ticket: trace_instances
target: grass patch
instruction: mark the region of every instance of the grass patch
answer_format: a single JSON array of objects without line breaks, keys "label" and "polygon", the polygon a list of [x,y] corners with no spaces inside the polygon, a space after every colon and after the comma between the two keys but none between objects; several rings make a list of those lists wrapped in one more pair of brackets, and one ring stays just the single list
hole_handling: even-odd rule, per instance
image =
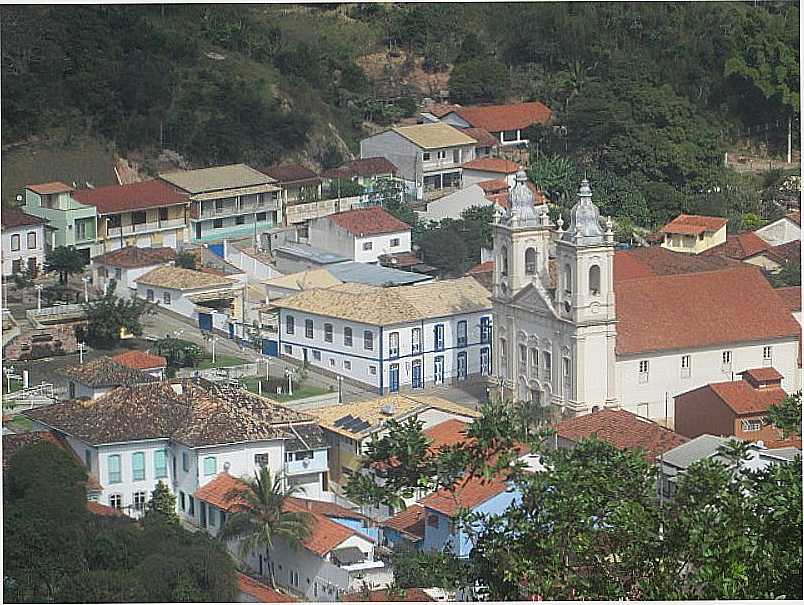
[{"label": "grass patch", "polygon": [[[11,379],[9,382],[3,375],[2,380],[2,394],[8,394],[16,392],[23,388],[23,384],[22,380]],[[10,391],[7,387],[9,386],[10,381]]]},{"label": "grass patch", "polygon": [[[259,392],[258,386],[258,381],[262,380],[263,384],[263,395],[279,402],[291,401],[325,394],[331,391],[307,384],[294,385],[292,397],[286,393],[287,385],[285,381],[281,385],[273,381],[267,387],[264,380],[256,377],[248,377],[240,380],[240,384],[244,386],[249,391],[256,394]],[[282,395],[276,395],[276,386],[282,386]]]},{"label": "grass patch", "polygon": [[28,432],[32,429],[33,425],[31,420],[21,415],[17,415],[12,418],[6,425],[10,430],[17,432]]},{"label": "grass patch", "polygon": [[216,354],[216,358],[215,363],[213,363],[211,357],[203,359],[198,365],[197,369],[201,370],[215,368],[222,368],[246,364],[249,362],[245,359],[234,356],[223,354]]}]

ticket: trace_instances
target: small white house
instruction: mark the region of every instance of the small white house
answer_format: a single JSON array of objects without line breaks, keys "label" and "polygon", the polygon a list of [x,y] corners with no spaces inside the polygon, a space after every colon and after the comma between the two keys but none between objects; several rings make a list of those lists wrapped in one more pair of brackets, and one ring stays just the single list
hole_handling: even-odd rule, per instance
[{"label": "small white house", "polygon": [[186,269],[173,266],[163,266],[155,269],[135,279],[137,286],[137,297],[150,302],[158,303],[162,308],[197,321],[200,329],[207,331],[217,331],[233,337],[240,331],[235,329],[237,324],[242,321],[244,286],[237,280],[207,272]]},{"label": "small white house", "polygon": [[136,295],[136,279],[156,268],[175,260],[176,249],[168,247],[144,248],[133,246],[127,246],[95,257],[91,263],[91,270],[95,286],[105,292],[113,279],[115,283],[115,295],[121,298],[128,299]]},{"label": "small white house", "polygon": [[[369,533],[377,534],[376,528],[369,529],[365,517],[337,505],[292,497],[285,499],[285,511],[305,515],[309,523],[310,535],[302,541],[301,548],[294,548],[281,537],[276,537],[270,549],[262,545],[242,561],[252,572],[262,577],[273,577],[278,587],[311,601],[328,602],[341,600],[344,594],[354,592],[365,585],[371,588],[382,588],[391,583],[393,576],[386,563],[375,557],[375,538],[370,537]],[[196,499],[205,506],[211,518],[215,517],[219,522],[207,525],[206,531],[216,537],[229,515],[247,509],[248,504],[239,494],[249,489],[242,481],[226,473],[222,473],[195,493]],[[239,558],[239,543],[235,539],[227,544],[231,553]]]},{"label": "small white house", "polygon": [[355,209],[311,220],[308,227],[309,241],[319,248],[358,262],[377,262],[380,255],[411,251],[411,227],[378,206],[362,209]]},{"label": "small white house", "polygon": [[94,400],[104,395],[111,390],[123,386],[133,386],[155,382],[156,378],[152,375],[130,367],[116,360],[105,357],[101,357],[91,362],[66,368],[63,372],[68,378],[68,395],[70,399],[79,399],[86,398]]},{"label": "small white house", "polygon": [[495,205],[501,213],[502,209],[489,199],[481,186],[474,184],[437,199],[427,204],[426,210],[417,212],[420,221],[438,221],[448,218],[456,220],[460,219],[463,212],[469,208]]},{"label": "small white house", "polygon": [[46,249],[45,232],[45,219],[28,214],[17,208],[4,207],[1,214],[2,224],[2,276],[8,276],[20,272],[25,269],[31,270],[35,274],[40,270],[44,262]]},{"label": "small white house", "polygon": [[491,305],[488,291],[471,277],[422,284],[412,287],[386,288],[354,284],[345,284],[324,289],[308,289],[275,302],[280,311],[279,350],[281,356],[307,363],[347,379],[367,385],[382,393],[469,381],[472,377],[489,375],[491,371]]},{"label": "small white house", "polygon": [[64,436],[73,450],[84,462],[90,475],[103,485],[99,501],[138,517],[157,482],[163,481],[176,497],[179,516],[186,522],[199,527],[217,526],[219,519],[209,515],[206,505],[195,500],[194,493],[224,470],[238,476],[253,476],[263,466],[268,465],[276,473],[282,473],[288,483],[299,485],[305,498],[331,500],[327,479],[327,447],[322,431],[310,415],[289,409],[240,389],[198,381],[187,380],[173,383],[161,382],[116,388],[93,401],[67,401],[24,412],[34,422],[34,430],[47,429]]},{"label": "small white house", "polygon": [[755,231],[756,235],[769,244],[775,246],[801,239],[800,211],[794,211],[779,219],[760,228]]}]

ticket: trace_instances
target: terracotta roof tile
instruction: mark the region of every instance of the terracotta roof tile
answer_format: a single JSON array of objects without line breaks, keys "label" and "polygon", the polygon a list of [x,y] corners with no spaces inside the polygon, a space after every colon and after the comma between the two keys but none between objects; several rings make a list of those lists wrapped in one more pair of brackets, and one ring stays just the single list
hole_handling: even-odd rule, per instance
[{"label": "terracotta roof tile", "polygon": [[615,283],[628,279],[642,278],[652,276],[660,276],[723,270],[733,268],[744,268],[743,264],[739,261],[722,256],[693,255],[677,252],[658,246],[650,246],[615,252],[614,265],[614,279]]},{"label": "terracotta roof tile", "polygon": [[424,434],[430,442],[430,449],[434,450],[466,441],[466,430],[470,424],[455,418],[451,418],[433,426],[424,431]]},{"label": "terracotta roof tile", "polygon": [[617,353],[623,355],[665,350],[699,348],[724,344],[759,341],[798,336],[800,327],[787,308],[758,269],[747,265],[730,270],[629,279],[617,281],[615,264],[615,292],[618,314]]},{"label": "terracotta roof tile", "polygon": [[431,597],[421,588],[402,588],[398,594],[387,589],[369,591],[367,595],[362,592],[350,593],[344,596],[344,600],[358,602],[392,602],[396,601],[403,602],[432,602],[436,600]]},{"label": "terracotta roof tile", "polygon": [[133,280],[138,284],[151,285],[159,287],[181,290],[187,290],[197,288],[221,286],[235,286],[236,281],[226,277],[211,274],[203,271],[187,269],[173,266],[160,266]]},{"label": "terracotta roof tile", "polygon": [[557,436],[574,442],[594,436],[601,440],[609,443],[619,449],[641,449],[645,454],[646,460],[652,461],[661,454],[688,441],[687,438],[652,421],[645,419],[625,410],[602,409],[603,410],[561,421],[556,427]]},{"label": "terracotta roof tile", "polygon": [[769,252],[775,256],[775,260],[783,262],[789,262],[791,261],[800,263],[801,255],[801,240],[797,239],[786,243],[771,247]]},{"label": "terracotta roof tile", "polygon": [[494,179],[483,181],[476,183],[484,192],[487,196],[501,193],[507,196],[510,188],[506,179],[500,178],[502,179]]},{"label": "terracotta roof tile", "polygon": [[147,181],[117,186],[110,186],[73,191],[72,197],[83,204],[97,207],[99,214],[112,214],[137,210],[183,204],[189,202],[189,196],[162,180],[151,180]]},{"label": "terracotta roof tile", "polygon": [[454,110],[458,115],[469,123],[473,127],[482,128],[489,132],[497,132],[516,129],[524,129],[535,123],[545,124],[552,118],[552,111],[546,106],[539,102],[527,102],[498,105],[459,107]]},{"label": "terracotta roof tile", "polygon": [[176,256],[176,250],[169,247],[162,247],[142,248],[135,246],[128,246],[105,253],[94,258],[93,263],[125,268],[136,268],[162,264],[174,260]]},{"label": "terracotta roof tile", "polygon": [[697,235],[709,231],[711,232],[716,231],[727,224],[728,220],[723,218],[707,216],[681,214],[660,229],[660,232],[676,234],[693,234]]},{"label": "terracotta roof tile", "polygon": [[322,177],[333,179],[340,178],[345,179],[349,179],[360,176],[368,177],[382,175],[397,175],[397,168],[391,161],[384,157],[372,157],[370,158],[362,158],[346,161],[336,168],[330,169],[322,173]]},{"label": "terracotta roof tile", "polygon": [[312,170],[299,164],[286,164],[282,165],[276,165],[261,169],[261,172],[275,179],[281,184],[285,184],[301,182],[317,182],[321,178]]},{"label": "terracotta roof tile", "polygon": [[87,501],[86,507],[88,511],[98,516],[111,517],[118,517],[130,519],[127,515],[117,508],[105,505],[95,501]]},{"label": "terracotta roof tile", "polygon": [[383,526],[393,529],[406,534],[415,541],[423,539],[425,530],[424,524],[425,520],[424,508],[418,504],[414,504],[382,522]]},{"label": "terracotta roof tile", "polygon": [[119,387],[92,401],[67,401],[24,412],[26,416],[47,426],[94,445],[150,439],[170,439],[191,447],[228,443],[234,443],[280,439],[293,443],[297,438],[287,426],[292,423],[299,430],[306,429],[305,440],[318,447],[325,447],[324,435],[311,416],[285,407],[241,389],[195,379],[172,383],[158,382],[130,387]]},{"label": "terracotta roof tile", "polygon": [[135,369],[144,370],[162,368],[167,367],[167,361],[165,357],[157,355],[144,351],[131,350],[112,357],[111,359],[122,365]]},{"label": "terracotta roof tile", "polygon": [[475,477],[469,477],[458,484],[454,490],[441,489],[434,493],[427,496],[418,503],[423,507],[434,510],[451,517],[455,517],[461,509],[472,509],[479,505],[504,492],[508,487],[507,482],[498,477],[490,480],[486,480]]},{"label": "terracotta roof tile", "polygon": [[802,291],[801,286],[791,286],[793,287],[777,288],[775,290],[776,294],[780,297],[787,307],[793,312],[802,310]]},{"label": "terracotta roof tile", "polygon": [[461,108],[461,106],[456,104],[434,104],[424,110],[427,113],[429,113],[439,118],[440,118],[448,114]]},{"label": "terracotta roof tile", "polygon": [[771,386],[763,388],[754,388],[745,378],[740,380],[710,384],[676,396],[677,401],[681,400],[687,395],[694,393],[700,405],[714,405],[719,401],[726,405],[737,415],[755,414],[765,412],[770,405],[777,404],[788,395],[780,386]]},{"label": "terracotta roof tile", "polygon": [[327,218],[355,236],[360,237],[405,231],[409,231],[411,227],[380,207],[372,207],[368,208],[356,209],[329,215]]},{"label": "terracotta roof tile", "polygon": [[800,226],[801,224],[801,212],[799,211],[792,211],[786,215],[786,219],[787,218],[796,224]]},{"label": "terracotta roof tile", "polygon": [[81,384],[93,387],[107,387],[130,386],[154,382],[156,378],[104,356],[87,363],[70,367],[64,369],[63,373],[70,378]]},{"label": "terracotta roof tile", "polygon": [[463,128],[462,131],[477,141],[477,146],[497,147],[500,143],[493,135],[483,128],[473,128]]},{"label": "terracotta roof tile", "polygon": [[749,231],[732,235],[728,235],[726,242],[705,251],[701,254],[710,255],[720,255],[739,260],[744,260],[761,253],[770,251],[772,247],[753,232]]},{"label": "terracotta roof tile", "polygon": [[0,221],[3,229],[6,229],[47,223],[49,221],[37,216],[31,215],[16,207],[7,206],[3,206],[0,212]]},{"label": "terracotta roof tile", "polygon": [[470,161],[463,164],[463,168],[465,169],[489,172],[494,172],[504,174],[514,174],[519,170],[519,165],[512,161],[500,158],[487,158],[478,158]]},{"label": "terracotta roof tile", "polygon": [[467,275],[472,275],[480,273],[486,273],[493,272],[495,264],[493,260],[489,260],[478,264],[471,268],[467,271]]},{"label": "terracotta roof tile", "polygon": [[298,600],[277,590],[271,588],[240,572],[236,572],[238,592],[249,595],[255,602],[262,603],[276,603],[297,602]]},{"label": "terracotta roof tile", "polygon": [[790,437],[774,440],[765,440],[764,443],[765,447],[769,449],[773,449],[791,447],[802,449],[802,438],[798,436],[790,436]]},{"label": "terracotta roof tile", "polygon": [[65,193],[74,191],[74,188],[62,182],[57,181],[40,184],[27,185],[26,188],[40,195],[45,195],[59,193]]},{"label": "terracotta roof tile", "polygon": [[773,367],[762,367],[760,368],[754,368],[745,370],[740,373],[755,383],[777,382],[781,382],[784,376]]}]

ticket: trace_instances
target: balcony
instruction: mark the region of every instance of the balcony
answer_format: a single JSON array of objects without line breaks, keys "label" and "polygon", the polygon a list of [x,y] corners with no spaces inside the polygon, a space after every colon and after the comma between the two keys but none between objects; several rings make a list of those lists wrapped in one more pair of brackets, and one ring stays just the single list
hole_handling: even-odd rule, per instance
[{"label": "balcony", "polygon": [[322,452],[312,458],[301,460],[285,461],[285,475],[291,476],[325,472],[328,470],[326,453]]},{"label": "balcony", "polygon": [[169,220],[140,223],[118,227],[109,227],[107,230],[107,237],[118,237],[122,236],[140,234],[167,229],[184,228],[185,222],[183,218]]},{"label": "balcony", "polygon": [[194,219],[212,219],[245,214],[250,214],[271,211],[278,211],[280,206],[279,200],[265,200],[257,202],[225,204],[221,207],[214,207],[206,202],[200,211],[194,206],[191,211],[191,217]]}]

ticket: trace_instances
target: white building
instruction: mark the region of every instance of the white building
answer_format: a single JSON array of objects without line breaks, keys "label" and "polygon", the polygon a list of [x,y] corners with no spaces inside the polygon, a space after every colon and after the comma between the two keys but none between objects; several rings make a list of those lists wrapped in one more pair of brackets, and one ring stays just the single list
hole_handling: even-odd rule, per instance
[{"label": "white building", "polygon": [[353,261],[376,263],[380,255],[407,252],[411,250],[411,227],[379,206],[369,208],[350,210],[311,220],[308,226],[308,240],[319,248]]},{"label": "white building", "polygon": [[472,207],[495,206],[495,211],[502,211],[502,208],[498,206],[488,198],[483,188],[475,184],[463,188],[428,203],[425,210],[416,212],[420,221],[440,221],[446,218],[456,220],[460,219],[463,212]]},{"label": "white building", "polygon": [[766,242],[773,246],[784,244],[801,238],[800,211],[794,211],[779,219],[760,228],[755,231],[756,235]]},{"label": "white building", "polygon": [[371,386],[381,393],[394,392],[404,388],[420,389],[426,386],[465,382],[477,375],[488,375],[491,370],[491,304],[488,292],[471,277],[417,285],[413,287],[385,288],[354,284],[344,284],[325,289],[308,289],[275,302],[280,311],[279,351],[282,356],[304,362],[357,382]]},{"label": "white building", "polygon": [[25,412],[37,429],[50,429],[63,436],[102,487],[100,501],[135,516],[139,515],[157,482],[163,481],[177,497],[177,506],[180,518],[201,528],[220,521],[209,516],[205,505],[195,501],[195,492],[224,470],[235,476],[254,476],[260,467],[268,465],[274,473],[284,473],[288,482],[302,486],[304,498],[327,499],[327,448],[322,431],[309,415],[294,411],[242,390],[201,381],[185,381],[173,383],[162,382],[117,388],[90,402],[68,401]]},{"label": "white building", "polygon": [[95,286],[106,292],[111,280],[115,282],[115,295],[121,298],[128,299],[136,295],[137,286],[136,279],[154,269],[174,260],[176,255],[175,249],[170,247],[142,248],[134,246],[129,246],[94,257],[91,262],[91,270]]},{"label": "white building", "polygon": [[495,265],[494,284],[495,369],[510,397],[560,405],[582,414],[597,406],[619,406],[649,418],[672,417],[672,396],[752,367],[773,366],[784,376],[783,387],[795,391],[800,380],[797,366],[799,325],[757,268],[734,264],[728,259],[681,254],[659,247],[614,253],[614,236],[609,222],[604,233],[588,182],[584,181],[567,230],[554,229],[544,206],[535,207],[522,170],[510,197],[510,207],[504,219],[494,226]]},{"label": "white building", "polygon": [[504,180],[510,188],[515,184],[516,174],[519,167],[515,162],[506,159],[485,157],[486,158],[477,158],[471,161],[464,163],[463,167],[462,182],[462,186],[466,187],[486,181]]},{"label": "white building", "polygon": [[114,389],[123,386],[133,386],[155,382],[157,378],[152,375],[130,367],[107,357],[101,357],[90,362],[66,368],[63,372],[68,378],[68,395],[70,399],[79,398],[86,398],[94,400]]},{"label": "white building", "polygon": [[45,229],[46,220],[42,218],[28,214],[17,208],[4,207],[1,214],[2,224],[2,275],[7,276],[18,273],[26,269],[31,271],[35,276],[44,264],[46,250]]},{"label": "white building", "polygon": [[[388,565],[375,556],[376,539],[369,537],[369,533],[377,534],[376,528],[369,529],[364,517],[338,505],[288,497],[285,501],[285,511],[308,516],[311,534],[301,542],[301,547],[293,547],[278,535],[269,549],[264,544],[241,561],[254,573],[263,577],[273,577],[279,587],[290,593],[315,602],[330,602],[342,600],[345,594],[358,591],[364,586],[375,589],[389,586],[393,577]],[[217,520],[215,524],[207,523],[206,530],[214,536],[218,534],[220,527],[228,516],[247,507],[245,499],[231,496],[248,489],[242,482],[226,473],[222,473],[195,493],[196,499],[205,506],[209,518]],[[233,540],[226,546],[239,559],[239,541]]]},{"label": "white building", "polygon": [[474,159],[476,140],[450,125],[441,123],[430,123],[420,125],[396,127],[362,140],[360,144],[361,150],[361,158],[384,157],[398,168],[397,174],[415,194],[417,199],[424,199],[426,193],[452,188],[459,188],[461,182],[462,164]]},{"label": "white building", "polygon": [[244,285],[238,280],[199,271],[170,266],[162,266],[134,279],[137,286],[136,296],[149,302],[157,303],[162,308],[198,322],[199,328],[205,331],[217,331],[232,337],[241,332],[236,325],[242,322],[243,310]]}]

